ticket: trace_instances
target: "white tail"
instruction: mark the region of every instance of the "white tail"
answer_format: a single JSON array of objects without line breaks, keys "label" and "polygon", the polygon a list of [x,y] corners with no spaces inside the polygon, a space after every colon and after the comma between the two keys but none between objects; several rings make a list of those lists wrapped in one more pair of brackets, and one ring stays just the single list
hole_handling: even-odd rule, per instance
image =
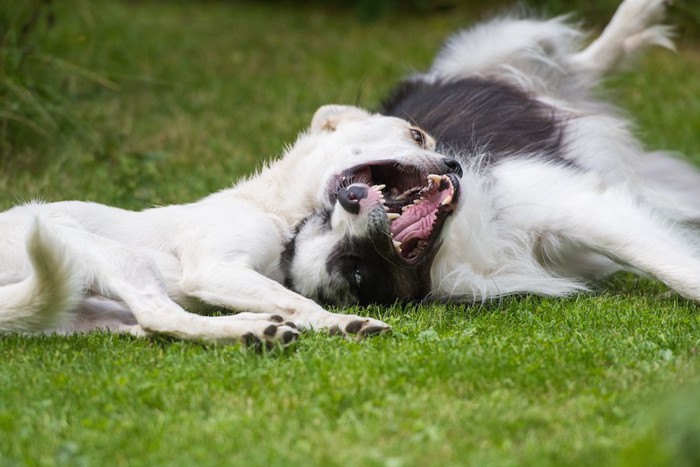
[{"label": "white tail", "polygon": [[33,270],[30,276],[20,282],[0,287],[0,331],[19,331],[32,332],[45,330],[57,326],[80,301],[82,294],[82,286],[79,273],[67,256],[65,247],[59,239],[55,238],[37,219],[31,229],[27,239],[27,249]]}]

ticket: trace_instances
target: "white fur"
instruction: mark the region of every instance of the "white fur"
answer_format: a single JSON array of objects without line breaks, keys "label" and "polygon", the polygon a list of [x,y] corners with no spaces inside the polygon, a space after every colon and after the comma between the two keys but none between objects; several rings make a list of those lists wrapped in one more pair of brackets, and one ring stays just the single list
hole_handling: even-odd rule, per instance
[{"label": "white fur", "polygon": [[[141,335],[155,333],[186,339],[223,342],[251,339],[286,343],[297,334],[296,328],[337,329],[344,333],[389,329],[384,323],[369,318],[329,313],[314,302],[284,288],[280,260],[282,248],[292,233],[293,226],[325,200],[331,177],[354,165],[381,159],[394,158],[419,164],[430,164],[443,157],[417,146],[410,133],[411,125],[400,119],[372,115],[355,107],[327,106],[316,112],[309,132],[303,134],[286,154],[251,178],[194,203],[156,208],[135,212],[88,202],[70,201],[45,204],[36,202],[15,207],[0,214],[0,331],[51,331],[72,332],[99,328]],[[215,307],[242,313],[236,315],[213,317],[190,313],[183,308]]]},{"label": "white fur", "polygon": [[[671,48],[670,29],[656,24],[667,3],[662,0],[624,0],[603,34],[582,50],[583,33],[562,17],[544,21],[504,17],[456,34],[447,43],[428,72],[411,78],[431,84],[474,76],[514,85],[556,110],[563,127],[563,161],[535,153],[502,158],[492,165],[480,154],[467,154],[461,184],[462,190],[456,212],[449,217],[441,233],[442,242],[430,270],[431,288],[429,298],[453,301],[479,301],[518,292],[560,296],[587,289],[587,280],[623,269],[654,276],[684,296],[700,302],[700,240],[691,226],[700,222],[700,172],[668,152],[645,152],[630,132],[630,123],[610,105],[594,98],[592,92],[603,76],[612,72],[630,56],[653,44]],[[353,232],[345,223],[322,238],[314,238],[321,229],[305,231],[297,242],[298,257],[291,272],[296,287],[306,293],[333,296],[322,289],[342,288],[324,271],[311,275],[312,264],[323,265],[335,244]],[[363,216],[355,216],[354,223],[363,224]]]},{"label": "white fur", "polygon": [[[650,44],[673,48],[668,36],[671,29],[653,24],[663,15],[664,0],[625,0],[601,36],[580,52],[575,48],[583,35],[560,18],[548,21],[503,19],[463,32],[453,38],[439,55],[429,74],[432,79],[484,75],[508,80],[533,93],[541,100],[571,114],[564,131],[565,156],[586,172],[532,157],[511,159],[486,172],[477,164],[467,169],[462,181],[467,191],[443,232],[444,242],[431,271],[433,298],[456,301],[483,300],[511,293],[531,293],[559,296],[586,288],[585,279],[627,269],[657,277],[685,297],[700,301],[700,267],[698,241],[683,223],[697,222],[700,208],[700,173],[688,164],[665,152],[645,153],[629,132],[629,123],[607,105],[591,98],[589,92],[603,76],[615,70],[625,59]],[[482,57],[475,62],[467,57]]]}]

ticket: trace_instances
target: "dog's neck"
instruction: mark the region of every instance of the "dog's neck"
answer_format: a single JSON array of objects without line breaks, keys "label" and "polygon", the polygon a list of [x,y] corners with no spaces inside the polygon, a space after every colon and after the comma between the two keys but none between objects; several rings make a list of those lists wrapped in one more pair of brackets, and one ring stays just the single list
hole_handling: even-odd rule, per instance
[{"label": "dog's neck", "polygon": [[326,156],[313,135],[302,135],[297,142],[282,158],[272,161],[257,173],[248,179],[223,192],[238,199],[251,201],[257,208],[280,219],[284,227],[290,230],[307,215],[318,208],[320,192],[323,188],[327,167],[323,160]]}]

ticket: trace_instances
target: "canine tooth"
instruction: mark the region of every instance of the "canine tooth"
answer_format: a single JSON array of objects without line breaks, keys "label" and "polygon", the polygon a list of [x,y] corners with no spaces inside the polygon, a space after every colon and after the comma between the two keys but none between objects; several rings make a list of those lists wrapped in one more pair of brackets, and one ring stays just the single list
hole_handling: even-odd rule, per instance
[{"label": "canine tooth", "polygon": [[441,203],[441,206],[445,206],[452,202],[452,196],[448,196],[448,197],[444,199]]},{"label": "canine tooth", "polygon": [[428,179],[436,184],[438,184],[441,182],[442,178],[441,176],[434,174],[430,174],[429,176],[428,174]]},{"label": "canine tooth", "polygon": [[400,254],[401,250],[401,242],[394,240],[392,240],[394,246],[398,253],[399,252]]},{"label": "canine tooth", "polygon": [[378,190],[380,191],[384,189],[385,187],[386,189],[386,185],[385,184],[382,184],[378,185],[373,186]]},{"label": "canine tooth", "polygon": [[399,218],[400,216],[400,214],[396,213],[391,213],[391,212],[387,214],[388,219],[390,220],[394,220]]}]

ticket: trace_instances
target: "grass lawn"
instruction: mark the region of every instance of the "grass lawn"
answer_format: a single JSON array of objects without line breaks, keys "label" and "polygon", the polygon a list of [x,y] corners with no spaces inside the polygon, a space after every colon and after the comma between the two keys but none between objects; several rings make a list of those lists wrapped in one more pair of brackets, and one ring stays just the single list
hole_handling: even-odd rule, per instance
[{"label": "grass lawn", "polygon": [[[291,348],[259,354],[237,346],[210,346],[159,339],[143,340],[104,334],[65,337],[0,336],[0,465],[498,465],[697,465],[700,461],[700,317],[696,304],[683,300],[655,281],[620,275],[599,287],[601,293],[556,300],[533,297],[512,297],[479,306],[401,306],[355,310],[390,322],[395,333],[357,343],[323,335],[306,334]],[[189,201],[226,186],[281,151],[308,122],[315,108],[326,103],[359,103],[372,108],[403,74],[427,66],[443,37],[474,20],[467,14],[448,12],[363,22],[350,13],[253,2],[105,2],[56,2],[56,23],[43,37],[44,52],[95,73],[96,77],[54,62],[35,67],[62,87],[61,101],[72,110],[66,124],[45,113],[38,120],[49,136],[36,144],[0,158],[0,209],[34,197],[50,200],[80,198],[136,209],[154,205]],[[700,52],[687,41],[677,54],[657,50],[640,61],[638,72],[624,74],[608,82],[609,95],[638,120],[640,138],[651,148],[672,148],[700,162]]]}]

